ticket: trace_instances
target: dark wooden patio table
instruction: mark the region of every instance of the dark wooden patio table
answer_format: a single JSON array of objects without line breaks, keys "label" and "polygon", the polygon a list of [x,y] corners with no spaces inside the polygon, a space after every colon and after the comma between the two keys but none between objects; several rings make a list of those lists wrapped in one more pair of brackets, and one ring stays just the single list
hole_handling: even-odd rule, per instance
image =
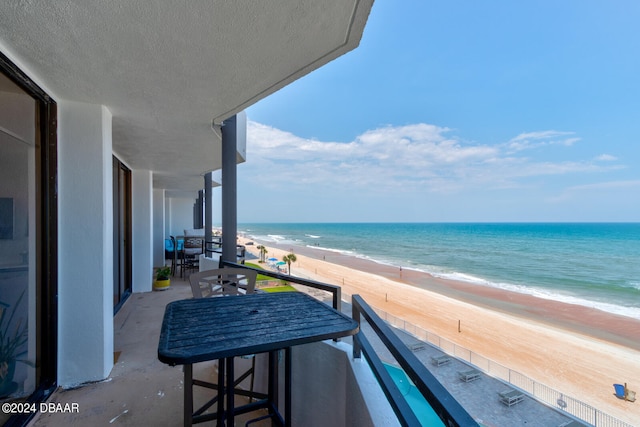
[{"label": "dark wooden patio table", "polygon": [[[234,426],[234,415],[250,412],[262,408],[268,408],[269,414],[277,424],[291,426],[291,346],[353,335],[359,331],[357,322],[325,304],[301,292],[259,294],[175,301],[166,306],[158,348],[158,360],[171,365],[184,365],[184,425],[189,426],[216,417],[218,426]],[[234,409],[234,357],[269,352],[269,380],[267,398]],[[205,417],[193,414],[192,363],[219,359],[218,392],[219,397],[216,415]],[[285,349],[285,414],[283,419],[277,408],[277,350]]]}]

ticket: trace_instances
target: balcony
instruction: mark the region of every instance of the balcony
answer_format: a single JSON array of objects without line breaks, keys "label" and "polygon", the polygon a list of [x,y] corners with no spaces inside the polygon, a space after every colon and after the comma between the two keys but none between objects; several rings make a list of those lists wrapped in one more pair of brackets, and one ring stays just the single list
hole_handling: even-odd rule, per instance
[{"label": "balcony", "polygon": [[[390,378],[381,366],[408,365],[410,373],[419,375],[418,381],[413,381],[437,413],[452,425],[519,425],[523,423],[559,426],[573,419],[528,397],[513,407],[502,405],[496,395],[507,387],[500,381],[484,375],[480,381],[464,382],[454,375],[465,365],[454,358],[446,365],[436,366],[426,362],[440,351],[404,333],[383,331],[382,340],[377,337],[378,324],[364,322],[371,314],[364,301],[356,301],[357,311],[362,317],[361,330],[366,338],[346,339],[336,342],[330,341],[295,347],[293,371],[293,425],[374,426],[420,425],[403,398],[412,382],[405,379],[385,392],[379,383]],[[69,407],[72,412],[56,413],[39,413],[30,424],[34,426],[113,425],[182,425],[183,389],[183,374],[181,366],[171,367],[160,362],[157,357],[157,348],[162,318],[166,304],[174,300],[192,298],[189,283],[176,277],[167,291],[133,294],[114,318],[115,349],[113,370],[107,380],[55,392],[49,402],[62,404],[59,408]],[[334,299],[331,285],[318,284],[325,289],[295,285],[329,304],[340,304],[344,312],[351,314],[353,308],[349,302]],[[194,365],[194,377],[215,378],[215,362]],[[195,389],[195,399],[203,402],[211,396],[211,390]],[[354,346],[356,356],[362,349],[364,357],[354,358]],[[270,425],[269,420],[251,425]],[[260,371],[255,386],[260,387]],[[493,414],[492,420],[485,417],[487,413]],[[244,420],[238,420],[237,425],[244,425]],[[255,414],[247,414],[248,418],[256,418]],[[309,283],[302,278],[296,282]],[[382,365],[378,357],[387,365]]]}]

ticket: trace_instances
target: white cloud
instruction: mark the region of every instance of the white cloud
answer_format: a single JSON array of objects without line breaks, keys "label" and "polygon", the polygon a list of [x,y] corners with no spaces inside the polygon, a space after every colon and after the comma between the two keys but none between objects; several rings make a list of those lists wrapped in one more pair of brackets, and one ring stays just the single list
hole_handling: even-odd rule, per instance
[{"label": "white cloud", "polygon": [[468,143],[452,136],[450,129],[428,124],[417,124],[397,127],[389,126],[367,131],[350,142],[328,142],[298,137],[290,133],[254,122],[248,121],[247,161],[243,175],[249,167],[256,180],[277,187],[301,185],[308,188],[327,189],[367,188],[376,192],[429,192],[448,193],[463,190],[516,188],[531,185],[527,180],[548,176],[605,171],[622,167],[613,163],[617,159],[609,155],[598,156],[597,160],[610,162],[607,166],[591,161],[535,161],[521,155],[521,151],[535,147],[570,146],[579,140],[573,132],[547,131],[523,133],[505,143],[492,145]]},{"label": "white cloud", "polygon": [[640,180],[626,180],[622,181],[611,181],[589,184],[574,186],[568,188],[567,191],[587,191],[608,189],[631,188],[637,187],[640,188]]},{"label": "white cloud", "polygon": [[536,132],[522,133],[508,141],[506,145],[511,152],[516,152],[551,145],[571,146],[580,140],[580,138],[575,137],[573,132],[567,132],[551,130],[546,131],[540,131]]},{"label": "white cloud", "polygon": [[576,185],[565,188],[561,193],[548,199],[549,202],[554,203],[564,203],[573,199],[574,199],[581,194],[598,193],[599,195],[608,194],[620,189],[624,190],[625,192],[631,189],[636,189],[640,190],[640,180],[621,180],[619,181],[607,181],[581,185]]},{"label": "white cloud", "polygon": [[596,157],[595,160],[598,161],[608,162],[617,160],[617,157],[607,154],[603,154],[601,155]]}]

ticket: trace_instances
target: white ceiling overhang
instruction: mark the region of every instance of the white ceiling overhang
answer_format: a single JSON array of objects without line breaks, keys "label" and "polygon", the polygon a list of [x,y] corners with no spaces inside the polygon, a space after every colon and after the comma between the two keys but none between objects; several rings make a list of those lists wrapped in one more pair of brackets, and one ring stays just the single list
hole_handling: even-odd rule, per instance
[{"label": "white ceiling overhang", "polygon": [[106,105],[113,115],[113,148],[132,168],[156,171],[160,179],[153,180],[156,188],[191,190],[203,186],[202,174],[220,168],[220,137],[212,129],[212,123],[219,123],[279,89],[356,47],[359,43],[373,0],[184,0],[180,1],[158,0],[61,0],[42,2],[6,0],[0,6],[0,43],[48,89],[55,98]]}]

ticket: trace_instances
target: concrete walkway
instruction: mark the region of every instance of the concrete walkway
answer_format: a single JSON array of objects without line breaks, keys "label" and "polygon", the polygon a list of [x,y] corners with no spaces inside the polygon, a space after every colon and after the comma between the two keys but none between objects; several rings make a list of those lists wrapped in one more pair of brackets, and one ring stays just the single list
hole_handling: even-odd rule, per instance
[{"label": "concrete walkway", "polygon": [[[513,389],[512,386],[481,372],[478,379],[468,382],[461,381],[457,372],[466,371],[475,368],[451,356],[449,362],[439,366],[433,365],[432,358],[445,355],[442,351],[415,338],[403,331],[394,329],[396,333],[409,348],[415,348],[413,353],[444,386],[478,423],[484,426],[491,427],[516,426],[557,427],[574,419],[526,395],[523,401],[509,407],[500,401],[498,393]],[[399,366],[391,354],[368,326],[363,326],[363,330],[384,362]]]}]

